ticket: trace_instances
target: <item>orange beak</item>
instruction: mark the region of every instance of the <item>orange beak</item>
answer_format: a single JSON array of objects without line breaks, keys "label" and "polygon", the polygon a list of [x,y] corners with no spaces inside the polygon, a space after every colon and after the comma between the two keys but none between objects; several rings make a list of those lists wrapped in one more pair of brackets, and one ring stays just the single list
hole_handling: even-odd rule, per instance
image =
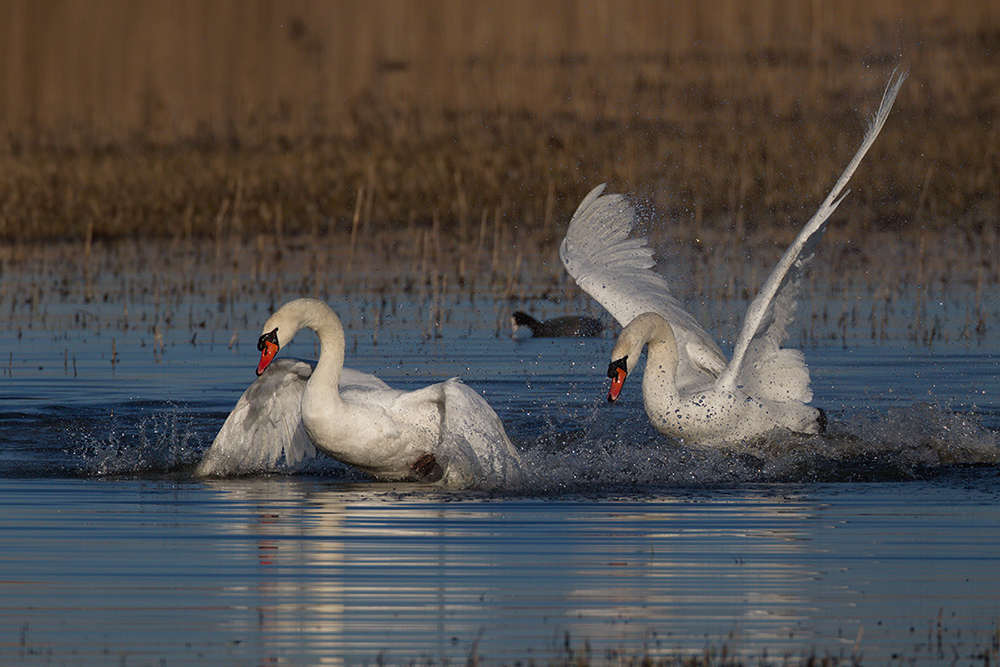
[{"label": "orange beak", "polygon": [[608,402],[615,402],[618,398],[623,387],[628,373],[627,366],[627,356],[613,362],[609,365],[608,376],[612,381],[608,394]]},{"label": "orange beak", "polygon": [[278,345],[269,341],[265,341],[263,347],[259,364],[256,370],[256,375],[260,376],[265,370],[274,358],[277,353],[279,348]]},{"label": "orange beak", "polygon": [[265,370],[274,358],[279,349],[277,333],[277,328],[269,333],[262,334],[258,340],[258,349],[261,353],[261,357],[255,375],[260,376]]}]

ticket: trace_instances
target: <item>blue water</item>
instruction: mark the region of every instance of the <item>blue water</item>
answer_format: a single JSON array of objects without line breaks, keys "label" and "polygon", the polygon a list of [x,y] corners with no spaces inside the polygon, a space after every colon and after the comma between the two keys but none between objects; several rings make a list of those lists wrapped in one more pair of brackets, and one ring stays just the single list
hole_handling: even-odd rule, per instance
[{"label": "blue water", "polygon": [[411,489],[292,478],[197,483],[159,480],[5,480],[3,484],[4,537],[3,656],[6,664],[235,664],[405,661],[462,662],[470,657],[499,662],[549,661],[586,652],[597,662],[612,654],[661,656],[710,650],[746,657],[863,656],[869,665],[893,658],[967,658],[996,649],[1000,545],[996,472],[964,471],[929,482],[751,486],[666,491],[644,494],[525,498],[439,497]]},{"label": "blue water", "polygon": [[[0,663],[19,665],[363,664],[608,662],[683,654],[798,663],[814,655],[870,664],[995,663],[1000,653],[1000,341],[952,334],[927,346],[916,336],[873,337],[864,321],[848,331],[839,320],[795,333],[811,367],[815,399],[831,416],[830,434],[813,438],[778,437],[739,454],[689,449],[667,442],[647,425],[636,384],[619,405],[607,405],[604,373],[613,339],[511,341],[501,326],[511,305],[501,300],[449,301],[438,324],[420,294],[359,301],[328,295],[348,326],[348,364],[408,389],[459,374],[494,406],[526,460],[538,471],[536,487],[519,493],[438,492],[412,485],[376,483],[324,459],[266,477],[199,482],[189,472],[254,374],[256,338],[270,301],[243,296],[233,301],[162,296],[126,283],[107,300],[58,299],[42,277],[39,297],[29,303],[7,273],[0,306],[6,315],[0,370]],[[314,339],[300,335],[287,354],[314,357]],[[540,300],[523,304],[562,315],[568,304]],[[275,300],[299,295],[290,284]]]}]

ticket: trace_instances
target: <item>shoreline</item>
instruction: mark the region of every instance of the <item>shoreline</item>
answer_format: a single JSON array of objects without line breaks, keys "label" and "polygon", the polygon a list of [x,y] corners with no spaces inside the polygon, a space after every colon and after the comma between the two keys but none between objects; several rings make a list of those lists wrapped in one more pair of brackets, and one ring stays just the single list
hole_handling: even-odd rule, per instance
[{"label": "shoreline", "polygon": [[[450,321],[455,307],[485,309],[493,315],[477,318],[491,323],[499,336],[511,311],[533,308],[551,315],[581,312],[602,315],[604,311],[574,284],[559,262],[557,241],[544,234],[512,236],[500,225],[462,241],[440,231],[380,232],[351,244],[350,235],[224,237],[208,242],[181,239],[47,244],[0,245],[0,312],[9,327],[23,326],[69,306],[92,306],[138,326],[182,327],[193,307],[203,312],[201,326],[225,330],[247,317],[235,314],[237,310],[273,308],[289,298],[302,296],[369,303],[378,312],[388,303],[424,303],[427,335],[433,337],[441,323]],[[870,335],[872,341],[907,340],[925,345],[960,340],[984,344],[1000,315],[1000,302],[995,297],[1000,279],[1000,255],[997,238],[973,239],[965,235],[925,233],[913,238],[884,233],[849,239],[835,226],[821,243],[805,276],[793,338],[800,345],[819,342],[817,336],[858,341]],[[657,252],[657,270],[669,280],[674,293],[707,330],[724,339],[730,335],[788,242],[760,234],[687,238],[655,232],[650,243]],[[54,317],[46,327],[67,325]]]}]

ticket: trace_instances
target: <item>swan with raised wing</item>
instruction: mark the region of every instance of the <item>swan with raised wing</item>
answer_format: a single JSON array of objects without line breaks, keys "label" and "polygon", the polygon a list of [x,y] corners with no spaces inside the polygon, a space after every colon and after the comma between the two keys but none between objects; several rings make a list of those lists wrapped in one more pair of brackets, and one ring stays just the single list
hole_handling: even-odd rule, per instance
[{"label": "swan with raised wing", "polygon": [[[428,482],[450,487],[506,487],[520,484],[525,476],[519,455],[508,438],[500,419],[484,399],[456,378],[413,391],[394,390],[375,376],[344,368],[345,338],[341,321],[327,303],[314,299],[297,299],[284,304],[265,322],[258,344],[261,354],[256,381],[244,392],[195,472],[199,475],[224,475],[269,470],[282,460],[291,465],[320,452],[380,479]],[[303,328],[312,329],[319,337],[320,355],[315,367],[300,361],[281,359],[273,362],[276,354]]]},{"label": "swan with raised wing", "polygon": [[645,347],[648,355],[641,389],[646,413],[656,430],[692,444],[733,447],[779,428],[806,434],[822,432],[826,425],[825,412],[806,404],[812,399],[809,373],[802,351],[782,347],[795,313],[802,271],[811,259],[829,218],[848,192],[843,189],[882,128],[906,75],[902,73],[888,84],[878,110],[858,150],[823,203],[788,248],[747,310],[731,359],[727,359],[713,339],[672,295],[665,279],[654,271],[653,253],[645,238],[629,238],[637,220],[633,207],[620,195],[603,195],[603,184],[590,192],[576,210],[560,248],[560,257],[568,273],[624,327],[613,349],[608,374],[612,381],[607,400],[617,401],[628,373],[632,373]]}]

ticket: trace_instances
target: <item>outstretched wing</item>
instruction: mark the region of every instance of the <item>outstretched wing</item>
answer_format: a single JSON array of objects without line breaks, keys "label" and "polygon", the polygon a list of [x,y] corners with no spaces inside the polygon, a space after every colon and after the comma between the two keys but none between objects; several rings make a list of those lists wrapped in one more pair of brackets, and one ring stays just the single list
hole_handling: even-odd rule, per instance
[{"label": "outstretched wing", "polygon": [[315,449],[304,430],[301,421],[301,398],[313,369],[308,363],[290,359],[278,359],[247,388],[226,420],[195,472],[198,476],[219,476],[267,471],[273,469],[283,457],[287,464],[293,465],[306,458],[315,456]]},{"label": "outstretched wing", "polygon": [[[792,387],[804,385],[805,396],[809,396],[808,390],[809,378],[801,353],[796,350],[784,350],[779,348],[787,337],[787,327],[794,318],[802,271],[813,257],[816,245],[821,239],[828,220],[848,192],[844,189],[852,175],[882,129],[906,75],[904,71],[887,85],[879,108],[858,150],[822,204],[786,251],[749,307],[735,345],[732,359],[719,379],[719,386],[731,389],[751,375],[756,375],[759,381],[769,373],[744,373],[744,369],[755,365],[759,368],[771,364],[771,371],[793,381],[787,386]],[[801,400],[809,399],[792,396]]]},{"label": "outstretched wing", "polygon": [[443,482],[448,485],[471,486],[482,488],[515,488],[525,483],[525,472],[520,456],[510,441],[498,416],[489,404],[479,394],[455,377],[439,385],[444,393],[444,413],[441,445],[449,460]]},{"label": "outstretched wing", "polygon": [[646,239],[629,237],[635,225],[635,210],[621,194],[601,195],[606,186],[602,184],[593,189],[583,200],[572,217],[565,237],[560,246],[560,257],[564,266],[580,287],[596,300],[624,327],[642,312],[655,312],[692,328],[699,326],[671,293],[667,281],[652,269],[655,265],[653,251],[646,243]]},{"label": "outstretched wing", "polygon": [[560,246],[560,257],[564,266],[580,287],[596,300],[624,327],[643,312],[656,312],[670,323],[677,339],[679,355],[678,387],[713,379],[724,369],[726,359],[716,343],[671,293],[667,281],[653,269],[655,262],[652,251],[644,237],[630,237],[636,222],[635,210],[622,195],[601,195],[606,185],[602,184],[591,191],[580,204],[573,216],[565,237]]},{"label": "outstretched wing", "polygon": [[[196,469],[195,474],[201,476],[220,476],[261,472],[273,470],[283,459],[286,465],[294,465],[317,454],[302,425],[301,414],[301,399],[313,369],[309,363],[292,359],[277,359],[247,388],[226,420],[211,446]],[[375,376],[348,368],[343,368],[339,384],[341,392],[354,391],[389,390],[389,386]]]}]

